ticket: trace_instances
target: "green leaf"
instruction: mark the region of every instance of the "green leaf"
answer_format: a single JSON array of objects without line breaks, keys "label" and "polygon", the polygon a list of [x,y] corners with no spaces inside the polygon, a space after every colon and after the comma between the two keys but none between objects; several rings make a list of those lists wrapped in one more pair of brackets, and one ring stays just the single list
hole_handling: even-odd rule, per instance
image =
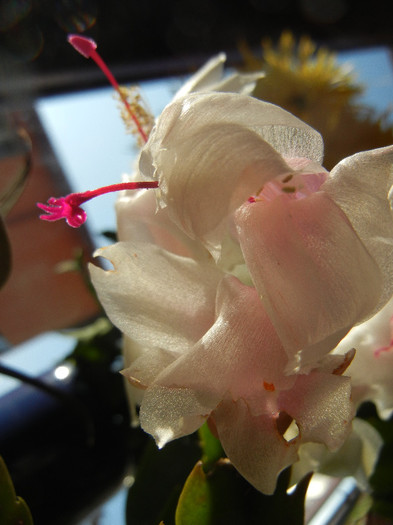
[{"label": "green leaf", "polygon": [[298,485],[292,494],[287,493],[289,470],[283,472],[280,476],[275,494],[271,496],[264,495],[252,487],[234,468],[226,458],[217,462],[214,469],[210,473],[205,473],[202,462],[197,463],[188,478],[181,493],[176,511],[176,525],[230,525],[234,523],[238,525],[271,525],[303,525],[304,519],[304,505],[305,495],[311,475],[305,477]]},{"label": "green leaf", "polygon": [[209,429],[209,428],[206,422],[198,431],[200,441],[200,445],[202,449],[202,462],[205,473],[209,471],[219,459],[225,457],[225,453],[222,447],[220,440],[213,435]]},{"label": "green leaf", "polygon": [[181,493],[176,511],[176,525],[207,525],[212,523],[213,497],[212,483],[207,477],[204,471],[202,462],[198,461],[188,478]]},{"label": "green leaf", "polygon": [[4,223],[0,214],[0,288],[4,285],[8,278],[11,270],[11,249],[8,237]]},{"label": "green leaf", "polygon": [[33,525],[32,517],[29,509],[24,500],[16,495],[13,484],[6,466],[2,458],[0,456],[0,521],[1,525]]},{"label": "green leaf", "polygon": [[167,525],[174,525],[174,516],[177,502],[183,486],[191,469],[200,456],[200,449],[196,435],[178,439],[166,445],[163,449],[159,450],[154,442],[150,438],[137,471],[136,479],[129,491],[126,510],[126,525],[157,525],[162,521]]}]

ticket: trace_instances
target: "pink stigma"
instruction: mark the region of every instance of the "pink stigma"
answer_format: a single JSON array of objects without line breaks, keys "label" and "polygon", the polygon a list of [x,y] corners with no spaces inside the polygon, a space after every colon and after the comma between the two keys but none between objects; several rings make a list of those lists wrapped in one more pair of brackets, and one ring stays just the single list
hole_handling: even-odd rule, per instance
[{"label": "pink stigma", "polygon": [[79,206],[89,200],[103,194],[115,191],[154,188],[158,187],[158,181],[148,181],[146,182],[128,182],[116,184],[81,193],[73,193],[63,197],[56,198],[52,197],[48,199],[47,204],[37,203],[39,208],[47,213],[42,215],[38,218],[48,221],[56,221],[64,218],[69,225],[74,228],[78,228],[85,222],[87,217],[86,212]]},{"label": "pink stigma", "polygon": [[120,88],[119,85],[111,72],[101,57],[96,51],[97,45],[93,39],[79,35],[70,34],[68,37],[68,42],[81,54],[86,58],[92,58],[105,75],[110,83],[117,92],[131,118],[135,124],[138,131],[144,142],[147,142],[148,138],[139,121],[130,106],[125,95]]}]

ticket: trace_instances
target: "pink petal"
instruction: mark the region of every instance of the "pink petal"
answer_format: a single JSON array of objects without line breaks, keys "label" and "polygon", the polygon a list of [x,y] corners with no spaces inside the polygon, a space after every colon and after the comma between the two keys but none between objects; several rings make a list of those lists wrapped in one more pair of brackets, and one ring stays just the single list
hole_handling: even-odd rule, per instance
[{"label": "pink petal", "polygon": [[383,281],[380,299],[372,313],[376,313],[390,298],[393,293],[393,266],[391,262],[393,258],[393,232],[392,199],[393,177],[393,146],[358,153],[342,161],[332,170],[330,178],[324,183],[323,188],[344,212],[359,237],[380,268]]},{"label": "pink petal", "polygon": [[287,442],[278,430],[275,420],[270,414],[266,414],[258,416],[252,416],[246,402],[242,398],[236,402],[229,400],[223,401],[214,412],[213,418],[217,428],[219,437],[226,453],[235,467],[252,485],[265,494],[271,494],[275,491],[277,476],[282,470],[297,460],[297,442]]},{"label": "pink petal", "polygon": [[248,267],[255,285],[289,356],[294,356],[297,351],[303,350],[296,358],[297,364],[303,366],[316,361],[335,346],[352,325],[369,314],[378,300],[381,289],[381,276],[376,263],[362,244],[343,213],[328,196],[321,191],[303,199],[290,201],[281,196],[270,202],[257,202],[241,206],[235,218],[237,224],[240,244]]},{"label": "pink petal", "polygon": [[354,416],[354,408],[351,402],[351,382],[349,377],[345,377],[314,371],[306,375],[298,375],[296,382],[292,389],[281,392],[279,398],[279,407],[293,418],[299,428],[302,442],[309,441],[323,443],[331,450],[337,449],[343,442],[351,430],[350,424]]},{"label": "pink petal", "polygon": [[[242,285],[235,277],[225,277],[220,284],[218,292],[216,321],[212,327],[195,346],[168,365],[155,379],[153,384],[146,390],[141,407],[141,424],[144,429],[160,440],[160,429],[165,428],[165,435],[180,436],[179,432],[193,431],[199,415],[204,421],[225,396],[228,391],[234,400],[246,396],[254,414],[258,415],[265,409],[260,400],[270,386],[275,389],[290,388],[296,379],[283,374],[287,359],[280,342],[263,308],[255,289]],[[139,379],[136,368],[138,361],[126,373]],[[138,373],[143,377],[146,373],[142,370]]]}]

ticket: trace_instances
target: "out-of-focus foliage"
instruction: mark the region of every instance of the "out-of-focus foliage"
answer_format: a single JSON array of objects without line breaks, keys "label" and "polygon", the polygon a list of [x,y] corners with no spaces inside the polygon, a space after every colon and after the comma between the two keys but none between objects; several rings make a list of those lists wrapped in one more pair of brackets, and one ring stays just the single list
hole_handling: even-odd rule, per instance
[{"label": "out-of-focus foliage", "polygon": [[16,495],[13,484],[5,464],[0,456],[0,523],[3,525],[33,525],[32,517],[28,507],[24,500]]},{"label": "out-of-focus foliage", "polygon": [[[0,198],[0,287],[4,285],[8,278],[11,271],[12,259],[11,252],[11,248],[4,220],[4,218],[10,211],[19,198],[25,187],[32,165],[32,147],[30,139],[25,130],[19,129],[17,134],[18,140],[18,148],[22,147],[24,152],[19,169],[14,173],[7,173],[4,169],[0,170],[1,181]],[[6,132],[3,146],[6,150],[10,147],[8,143],[8,135]]]}]

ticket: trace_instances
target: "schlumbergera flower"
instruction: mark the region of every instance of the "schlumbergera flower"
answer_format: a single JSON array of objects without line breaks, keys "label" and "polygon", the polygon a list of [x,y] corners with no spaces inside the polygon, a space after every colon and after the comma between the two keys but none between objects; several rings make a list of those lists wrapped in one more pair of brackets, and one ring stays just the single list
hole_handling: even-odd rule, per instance
[{"label": "schlumbergera flower", "polygon": [[393,414],[393,384],[392,380],[393,362],[393,298],[388,304],[369,320],[353,328],[349,333],[339,344],[334,351],[335,354],[343,354],[350,348],[356,347],[357,352],[356,357],[348,370],[352,381],[352,397],[358,407],[363,401],[370,401],[374,402],[381,418],[386,420]]},{"label": "schlumbergera flower", "polygon": [[[42,208],[48,221],[64,218],[73,226],[79,226],[86,218],[80,204],[93,197],[117,189],[138,189],[136,193],[125,191],[117,204],[119,243],[96,252],[113,263],[112,271],[90,266],[93,283],[109,317],[125,334],[125,373],[133,399],[140,403],[140,424],[162,447],[169,441],[194,432],[206,421],[218,436],[231,463],[261,492],[273,493],[278,472],[297,461],[300,445],[324,444],[330,451],[338,448],[350,434],[353,415],[350,378],[342,375],[354,356],[353,349],[332,355],[331,351],[353,326],[379,311],[392,295],[392,226],[389,193],[392,183],[393,147],[362,153],[341,162],[330,174],[321,166],[323,143],[318,133],[286,111],[248,96],[256,76],[233,75],[229,80],[220,81],[224,56],[216,57],[183,87],[159,117],[149,137],[141,127],[138,116],[96,52],[93,40],[71,36],[70,41],[81,53],[96,60],[120,94],[129,115],[145,144],[133,180],[119,185],[48,201]],[[139,188],[158,188],[155,192]]]},{"label": "schlumbergera flower", "polygon": [[388,196],[392,183],[393,147],[361,153],[342,161],[330,174],[321,166],[323,143],[318,133],[279,107],[239,94],[206,92],[180,95],[162,112],[140,156],[136,177],[158,181],[157,205],[154,193],[142,190],[133,195],[125,193],[117,203],[119,243],[96,252],[112,262],[114,269],[107,271],[91,266],[92,281],[110,318],[125,334],[127,368],[123,371],[134,392],[139,391],[141,425],[162,447],[169,441],[194,432],[205,421],[217,433],[228,457],[241,474],[262,492],[273,493],[278,472],[295,462],[300,444],[321,443],[333,450],[340,446],[350,433],[353,414],[350,378],[342,375],[354,355],[352,351],[341,356],[329,353],[353,326],[377,312],[392,296],[392,219]]}]

